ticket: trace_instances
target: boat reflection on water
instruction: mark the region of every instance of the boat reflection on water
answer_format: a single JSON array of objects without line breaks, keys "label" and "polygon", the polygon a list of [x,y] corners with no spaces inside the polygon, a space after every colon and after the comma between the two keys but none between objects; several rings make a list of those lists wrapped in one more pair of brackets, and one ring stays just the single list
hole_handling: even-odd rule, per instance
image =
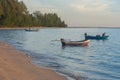
[{"label": "boat reflection on water", "polygon": [[28,32],[34,31],[35,32],[39,31],[39,29],[29,28],[30,29],[25,29],[25,31],[30,31]]},{"label": "boat reflection on water", "polygon": [[61,49],[63,49],[73,47],[77,47],[82,48],[80,47],[84,48],[83,47],[85,48],[89,48],[89,45],[85,46],[63,46],[62,44]]}]

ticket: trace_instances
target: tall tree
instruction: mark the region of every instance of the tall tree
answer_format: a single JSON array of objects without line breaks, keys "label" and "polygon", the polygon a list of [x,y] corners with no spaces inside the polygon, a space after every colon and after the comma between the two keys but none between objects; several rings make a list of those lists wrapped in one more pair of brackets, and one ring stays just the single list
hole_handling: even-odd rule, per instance
[{"label": "tall tree", "polygon": [[29,26],[42,26],[57,27],[63,27],[67,26],[64,21],[61,20],[60,17],[57,16],[57,14],[49,13],[42,14],[40,11],[36,11],[32,13],[34,14],[30,14],[28,11],[26,5],[22,2],[24,1],[12,0],[0,0],[0,26],[5,26],[9,27],[8,26],[14,27],[18,26],[16,27]]}]

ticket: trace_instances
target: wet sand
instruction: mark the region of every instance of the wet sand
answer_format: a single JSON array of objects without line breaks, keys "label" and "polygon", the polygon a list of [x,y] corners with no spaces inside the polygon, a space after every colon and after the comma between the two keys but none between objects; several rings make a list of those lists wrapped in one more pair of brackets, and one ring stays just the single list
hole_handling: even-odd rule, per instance
[{"label": "wet sand", "polygon": [[14,50],[16,49],[7,44],[3,42],[0,42],[0,80],[68,80],[63,76],[61,76],[56,73],[55,72],[51,70],[38,67],[32,64],[31,63],[31,58],[30,58],[26,55],[16,50]]}]

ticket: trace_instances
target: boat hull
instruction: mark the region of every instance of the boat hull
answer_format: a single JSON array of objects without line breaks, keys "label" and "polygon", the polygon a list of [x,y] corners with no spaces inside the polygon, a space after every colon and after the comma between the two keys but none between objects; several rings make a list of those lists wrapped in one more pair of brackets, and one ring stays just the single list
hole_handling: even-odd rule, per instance
[{"label": "boat hull", "polygon": [[105,40],[110,36],[85,36],[85,39],[89,39],[100,40]]},{"label": "boat hull", "polygon": [[91,41],[89,40],[76,41],[66,41],[63,39],[61,39],[62,46],[68,46],[66,45],[71,46],[88,46],[88,43]]}]

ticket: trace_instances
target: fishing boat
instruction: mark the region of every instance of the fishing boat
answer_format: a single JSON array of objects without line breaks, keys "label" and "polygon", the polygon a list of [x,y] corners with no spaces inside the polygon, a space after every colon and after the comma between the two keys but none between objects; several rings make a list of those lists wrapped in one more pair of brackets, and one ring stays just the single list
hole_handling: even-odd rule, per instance
[{"label": "fishing boat", "polygon": [[85,36],[85,39],[92,39],[101,40],[105,40],[110,36],[91,36],[87,35],[89,36]]},{"label": "fishing boat", "polygon": [[100,40],[104,40],[108,39],[109,36],[104,34],[101,36],[99,35],[93,36],[85,34],[85,39],[89,39]]},{"label": "fishing boat", "polygon": [[35,29],[29,28],[30,29],[25,29],[25,31],[39,31],[39,29]]},{"label": "fishing boat", "polygon": [[61,39],[62,46],[68,46],[66,45],[71,46],[87,46],[90,41],[91,40],[87,40],[77,41],[68,41],[62,38]]}]

